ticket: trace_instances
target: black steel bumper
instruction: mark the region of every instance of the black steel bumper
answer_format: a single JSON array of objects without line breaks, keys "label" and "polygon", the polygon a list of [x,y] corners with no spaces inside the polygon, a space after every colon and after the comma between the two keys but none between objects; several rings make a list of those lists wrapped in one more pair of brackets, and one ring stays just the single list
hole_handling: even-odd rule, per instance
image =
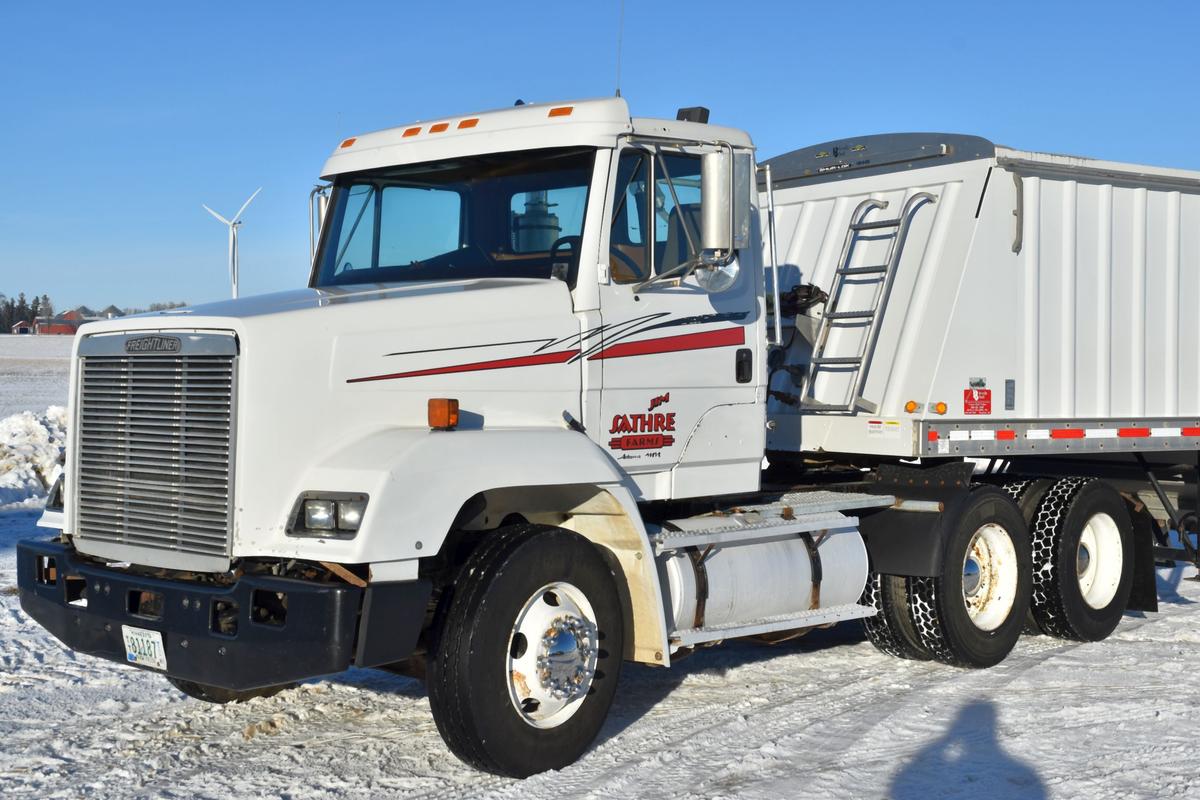
[{"label": "black steel bumper", "polygon": [[170,676],[234,690],[247,690],[340,672],[352,665],[375,666],[400,660],[411,654],[420,632],[431,590],[427,580],[356,587],[267,576],[244,576],[232,585],[220,586],[135,575],[80,559],[69,545],[47,541],[24,541],[17,544],[17,568],[21,607],[25,612],[75,651],[127,663],[122,625],[161,632]]}]

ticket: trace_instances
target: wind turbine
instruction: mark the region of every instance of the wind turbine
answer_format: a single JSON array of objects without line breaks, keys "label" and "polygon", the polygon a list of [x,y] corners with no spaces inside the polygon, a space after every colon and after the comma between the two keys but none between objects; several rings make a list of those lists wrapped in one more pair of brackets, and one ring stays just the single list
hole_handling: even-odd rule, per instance
[{"label": "wind turbine", "polygon": [[238,295],[238,236],[237,232],[242,223],[241,216],[245,210],[261,190],[260,186],[245,202],[233,217],[232,221],[221,216],[206,205],[202,204],[202,208],[229,228],[229,266],[232,288],[232,297],[236,299]]}]

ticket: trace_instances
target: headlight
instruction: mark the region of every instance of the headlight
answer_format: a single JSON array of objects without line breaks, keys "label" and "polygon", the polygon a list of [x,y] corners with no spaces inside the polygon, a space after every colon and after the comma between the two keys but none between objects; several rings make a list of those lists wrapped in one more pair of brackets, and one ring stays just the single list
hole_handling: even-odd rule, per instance
[{"label": "headlight", "polygon": [[312,499],[304,501],[304,527],[313,530],[333,530],[335,526],[336,502],[328,500],[317,500]]},{"label": "headlight", "polygon": [[352,538],[360,528],[368,500],[368,495],[339,492],[322,492],[314,491],[301,494],[291,515],[287,533],[292,536],[305,536],[343,538]]}]

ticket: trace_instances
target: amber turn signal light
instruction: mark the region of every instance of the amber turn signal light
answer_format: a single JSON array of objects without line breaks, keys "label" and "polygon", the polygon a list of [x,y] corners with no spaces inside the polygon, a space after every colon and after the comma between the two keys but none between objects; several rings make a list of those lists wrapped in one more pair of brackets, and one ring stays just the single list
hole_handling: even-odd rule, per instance
[{"label": "amber turn signal light", "polygon": [[459,422],[459,404],[457,399],[439,398],[433,398],[428,401],[428,423],[430,428],[434,430],[453,430]]}]

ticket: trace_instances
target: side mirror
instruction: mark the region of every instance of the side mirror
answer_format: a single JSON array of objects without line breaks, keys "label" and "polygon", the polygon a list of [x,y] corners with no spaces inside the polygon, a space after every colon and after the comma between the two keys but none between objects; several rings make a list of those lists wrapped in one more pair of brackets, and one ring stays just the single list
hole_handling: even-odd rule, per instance
[{"label": "side mirror", "polygon": [[751,158],[749,153],[735,153],[729,147],[702,155],[701,172],[702,205],[700,266],[696,273],[698,283],[707,291],[715,293],[729,289],[735,282],[739,271],[734,251],[748,246],[750,224]]},{"label": "side mirror", "polygon": [[330,197],[331,186],[327,184],[321,184],[314,187],[309,196],[309,217],[310,249],[310,261],[315,260],[316,250],[321,229],[323,225]]},{"label": "side mirror", "polygon": [[701,256],[706,263],[719,263],[731,257],[733,248],[732,197],[733,188],[731,152],[727,148],[703,154],[701,166],[701,183],[702,205]]}]

